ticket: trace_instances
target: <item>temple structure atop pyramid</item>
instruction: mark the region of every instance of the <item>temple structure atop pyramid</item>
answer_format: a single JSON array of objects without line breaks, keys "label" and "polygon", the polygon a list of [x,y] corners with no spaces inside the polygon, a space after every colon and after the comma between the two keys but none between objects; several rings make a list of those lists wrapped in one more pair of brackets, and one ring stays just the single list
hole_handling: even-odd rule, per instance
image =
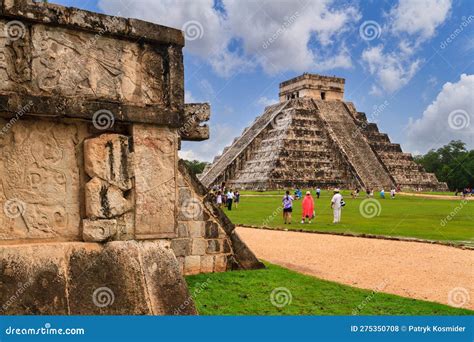
[{"label": "temple structure atop pyramid", "polygon": [[447,190],[446,184],[439,182],[434,174],[428,173],[419,165],[415,163],[411,154],[403,152],[399,144],[392,143],[387,134],[379,132],[377,125],[368,121],[365,113],[358,112],[353,103],[344,101],[344,93],[345,79],[306,73],[280,84],[279,103],[266,107],[264,113],[256,118],[252,125],[244,130],[240,137],[236,138],[230,146],[226,147],[221,155],[215,157],[213,163],[206,168],[200,176],[201,182],[208,187],[224,182],[228,185],[241,189],[274,189],[298,187],[327,187],[388,189],[399,185],[404,190]]}]

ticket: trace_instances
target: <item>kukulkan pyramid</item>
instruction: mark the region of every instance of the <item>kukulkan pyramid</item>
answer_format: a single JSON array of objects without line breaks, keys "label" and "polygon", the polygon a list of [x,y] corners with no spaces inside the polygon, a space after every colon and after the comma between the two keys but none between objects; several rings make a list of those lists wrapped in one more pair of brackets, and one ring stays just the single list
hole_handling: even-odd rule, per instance
[{"label": "kukulkan pyramid", "polygon": [[400,186],[402,190],[447,190],[446,184],[439,182],[434,174],[428,173],[419,165],[415,163],[411,154],[403,152],[399,144],[392,143],[387,134],[381,133],[375,123],[369,123],[365,114],[357,111],[353,103],[344,101],[344,91],[345,79],[307,73],[280,84],[279,103],[266,107],[264,113],[249,127],[206,168],[200,176],[201,182],[208,187],[223,182],[230,186],[242,189],[272,189],[298,187],[327,187],[388,189],[395,186]]}]

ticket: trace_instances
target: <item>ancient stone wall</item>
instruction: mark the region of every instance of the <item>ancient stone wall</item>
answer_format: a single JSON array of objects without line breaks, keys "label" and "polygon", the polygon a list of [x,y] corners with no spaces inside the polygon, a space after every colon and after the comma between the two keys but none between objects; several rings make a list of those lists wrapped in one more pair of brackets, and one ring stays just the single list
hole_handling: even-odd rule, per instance
[{"label": "ancient stone wall", "polygon": [[[184,40],[180,31],[131,19],[117,18],[50,4],[23,0],[0,0],[0,206],[0,294],[1,312],[12,314],[196,314],[183,275],[263,266],[234,233],[234,227],[210,201],[202,187],[179,162],[177,154],[181,140],[203,140],[209,137],[208,127],[200,124],[210,118],[208,104],[185,105],[182,51]],[[100,291],[106,294],[107,305],[101,302]],[[19,287],[25,295],[17,296]]]}]

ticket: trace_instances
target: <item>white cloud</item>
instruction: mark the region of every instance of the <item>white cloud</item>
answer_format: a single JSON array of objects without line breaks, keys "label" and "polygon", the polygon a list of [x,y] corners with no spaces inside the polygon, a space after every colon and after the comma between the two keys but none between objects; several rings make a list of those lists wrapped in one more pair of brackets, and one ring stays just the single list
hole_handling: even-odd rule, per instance
[{"label": "white cloud", "polygon": [[439,147],[447,143],[452,140],[458,139],[463,141],[467,144],[468,148],[474,148],[474,102],[472,96],[474,92],[474,75],[469,75],[463,74],[458,82],[454,83],[449,82],[445,84],[435,100],[425,109],[421,118],[414,120],[410,119],[407,128],[407,149],[413,152],[424,153],[430,149]]},{"label": "white cloud", "polygon": [[[308,1],[281,0],[277,1],[222,0],[224,10],[214,8],[214,0],[138,0],[125,2],[112,0],[99,0],[99,7],[109,14],[125,13],[129,16],[181,29],[190,21],[199,22],[193,27],[199,31],[197,35],[201,39],[187,40],[186,45],[187,51],[206,60],[220,76],[230,77],[235,71],[250,70],[259,65],[268,73],[272,74],[284,71],[328,70],[334,68],[350,68],[352,64],[348,50],[344,46],[344,33],[350,33],[352,25],[360,19],[359,11],[354,6],[345,6],[338,9],[334,8],[332,0]],[[236,39],[242,43],[242,49],[235,51],[231,45]],[[309,41],[325,48],[310,49]]]},{"label": "white cloud", "polygon": [[451,6],[451,0],[400,0],[398,4],[392,8],[389,14],[393,21],[392,24],[392,29],[396,34],[401,32],[413,35],[419,35],[420,39],[423,40],[429,39],[435,35],[436,29],[439,26],[447,19]]},{"label": "white cloud", "polygon": [[[362,54],[362,59],[366,64],[370,73],[376,76],[378,82],[383,89],[387,92],[392,93],[398,90],[407,84],[420,68],[421,60],[417,59],[413,60],[404,58],[404,51],[402,54],[395,52],[384,52],[384,45],[379,45],[365,49]],[[379,88],[375,86],[373,86],[371,93],[380,93]]]},{"label": "white cloud", "polygon": [[225,124],[217,124],[213,125],[211,122],[210,129],[210,139],[199,143],[193,142],[183,142],[182,149],[179,153],[180,157],[184,159],[212,162],[213,158],[222,152],[222,150],[232,142],[234,138],[240,135],[241,131],[236,131],[235,127]]},{"label": "white cloud", "polygon": [[196,100],[196,99],[191,92],[191,91],[186,90],[185,93],[185,103],[197,103],[200,101]]},{"label": "white cloud", "polygon": [[273,105],[277,103],[278,103],[278,101],[277,99],[269,98],[265,96],[261,96],[256,102],[258,105],[267,106]]}]

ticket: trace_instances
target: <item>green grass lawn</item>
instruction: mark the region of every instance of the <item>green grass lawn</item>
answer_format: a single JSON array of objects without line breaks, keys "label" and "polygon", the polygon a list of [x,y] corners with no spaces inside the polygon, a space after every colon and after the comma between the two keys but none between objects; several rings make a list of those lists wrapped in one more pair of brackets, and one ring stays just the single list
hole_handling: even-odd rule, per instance
[{"label": "green grass lawn", "polygon": [[283,225],[281,201],[282,190],[262,193],[255,192],[255,194],[274,196],[244,196],[250,192],[242,192],[241,202],[236,210],[224,211],[235,224],[241,224],[318,231],[363,234],[373,234],[389,236],[412,237],[416,238],[468,244],[474,245],[474,201],[464,202],[460,200],[447,200],[429,199],[398,195],[395,200],[391,200],[388,193],[385,200],[379,199],[377,193],[375,205],[380,205],[379,215],[372,218],[364,217],[360,211],[360,205],[365,198],[362,194],[359,199],[352,199],[347,191],[342,192],[347,205],[342,209],[342,222],[336,226],[332,222],[332,211],[330,204],[331,192],[323,191],[321,198],[315,201],[316,219],[310,224],[301,224],[301,200],[294,202],[293,225]]},{"label": "green grass lawn", "polygon": [[[249,271],[238,271],[222,273],[204,274],[186,277],[190,291],[193,296],[198,310],[201,315],[351,315],[355,314],[364,315],[473,315],[473,311],[453,308],[445,305],[418,300],[410,299],[383,293],[383,284],[380,285],[381,292],[376,292],[354,288],[304,275],[276,266],[267,264],[268,269]],[[282,296],[276,296],[276,304],[288,303],[289,293],[291,294],[291,303],[281,307],[274,306],[270,300],[272,291],[278,288],[284,288],[288,290],[278,291]]]}]

